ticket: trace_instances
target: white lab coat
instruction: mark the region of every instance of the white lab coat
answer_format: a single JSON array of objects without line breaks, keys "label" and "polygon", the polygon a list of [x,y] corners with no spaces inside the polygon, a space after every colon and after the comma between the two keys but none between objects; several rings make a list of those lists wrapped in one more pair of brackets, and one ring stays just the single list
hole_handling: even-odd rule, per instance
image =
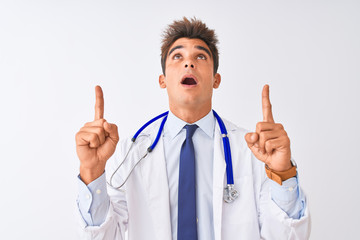
[{"label": "white lab coat", "polygon": [[[264,163],[256,159],[248,147],[244,138],[247,131],[229,122],[224,120],[227,129],[231,147],[234,179],[236,189],[239,191],[239,197],[232,203],[224,203],[223,198],[223,191],[226,184],[226,167],[220,130],[217,123],[215,128],[214,143],[213,182],[213,211],[215,240],[227,240],[240,239],[251,240],[262,239],[276,240],[289,239],[308,239],[310,232],[310,216],[305,203],[305,214],[300,220],[292,219],[271,200],[269,189],[269,180],[265,174]],[[125,239],[125,230],[129,240],[168,240],[172,239],[171,230],[169,192],[166,165],[164,156],[163,141],[162,136],[155,149],[138,164],[121,190],[114,189],[108,186],[108,191],[111,201],[108,213],[105,222],[100,226],[88,226],[80,216],[80,233],[83,239],[92,239],[121,240]],[[128,161],[115,175],[112,182],[114,186],[120,185],[134,164],[145,154],[147,149],[154,140],[159,128],[160,120],[150,126],[139,136],[126,161]],[[124,157],[131,144],[131,140],[127,139],[118,144],[116,154],[107,163],[106,172],[108,181],[113,172]]]}]

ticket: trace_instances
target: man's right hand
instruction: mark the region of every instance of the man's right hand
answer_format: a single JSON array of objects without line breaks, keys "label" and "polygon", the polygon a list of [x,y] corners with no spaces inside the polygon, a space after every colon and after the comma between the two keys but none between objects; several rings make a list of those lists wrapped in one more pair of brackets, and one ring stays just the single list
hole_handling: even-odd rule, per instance
[{"label": "man's right hand", "polygon": [[80,160],[80,177],[85,184],[88,184],[102,175],[105,169],[106,162],[112,155],[115,151],[119,138],[117,125],[109,123],[104,119],[104,99],[102,90],[100,86],[96,86],[95,89],[96,96],[95,111],[95,119],[93,122],[89,122],[84,125],[76,135],[76,148],[77,154]]}]

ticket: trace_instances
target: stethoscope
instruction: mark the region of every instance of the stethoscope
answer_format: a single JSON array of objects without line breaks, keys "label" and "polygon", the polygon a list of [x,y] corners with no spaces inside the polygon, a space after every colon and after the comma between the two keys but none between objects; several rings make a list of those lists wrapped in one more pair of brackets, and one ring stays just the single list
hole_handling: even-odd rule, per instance
[{"label": "stethoscope", "polygon": [[[110,178],[110,182],[107,183],[113,188],[120,189],[126,182],[134,169],[142,159],[144,159],[147,155],[151,153],[156,146],[160,138],[165,123],[168,115],[168,111],[155,117],[143,125],[135,134],[131,139],[132,143],[125,156],[123,160],[113,173]],[[162,121],[155,139],[153,143],[147,148],[147,152],[142,156],[132,168],[130,172],[124,181],[120,186],[116,187],[112,186],[112,180],[116,172],[118,171],[125,161],[135,142],[137,138],[144,129],[152,123],[163,117]],[[239,195],[238,191],[234,187],[234,183],[233,174],[231,153],[229,139],[227,135],[227,131],[225,126],[222,120],[217,113],[213,109],[213,113],[219,125],[223,142],[224,152],[226,165],[227,185],[224,189],[224,194],[223,198],[226,203],[230,203],[234,201]]]}]

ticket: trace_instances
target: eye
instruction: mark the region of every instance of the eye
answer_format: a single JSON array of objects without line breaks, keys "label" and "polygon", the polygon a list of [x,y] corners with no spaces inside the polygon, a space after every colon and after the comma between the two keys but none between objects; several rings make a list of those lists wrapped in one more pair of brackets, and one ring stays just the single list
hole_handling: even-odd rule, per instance
[{"label": "eye", "polygon": [[198,55],[197,59],[206,60],[206,56],[202,54]]},{"label": "eye", "polygon": [[177,60],[181,58],[181,55],[179,54],[175,54],[173,57],[173,59]]}]

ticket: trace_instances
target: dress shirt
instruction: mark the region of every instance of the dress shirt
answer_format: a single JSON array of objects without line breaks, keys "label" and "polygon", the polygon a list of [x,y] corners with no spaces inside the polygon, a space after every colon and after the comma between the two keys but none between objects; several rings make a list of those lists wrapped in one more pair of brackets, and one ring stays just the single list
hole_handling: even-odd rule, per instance
[{"label": "dress shirt", "polygon": [[[212,201],[213,193],[212,189],[213,179],[212,175],[213,171],[214,135],[216,120],[211,110],[206,116],[192,124],[197,124],[199,128],[195,132],[193,138],[196,162],[195,166],[196,174],[196,203],[198,223],[198,240],[210,240],[214,239],[213,205]],[[183,128],[187,123],[177,117],[170,111],[164,127],[163,135],[164,149],[169,188],[171,222],[172,234],[173,240],[177,240],[177,215],[178,185],[180,153],[181,146],[186,137],[186,130]],[[106,179],[104,174],[86,186],[79,177],[79,189],[78,204],[79,210],[85,222],[90,226],[99,226],[105,219],[110,203],[110,199],[106,190]],[[296,176],[285,181],[280,185],[270,179],[270,191],[272,199],[290,218],[298,219],[303,216],[304,207],[299,195],[298,181]]]}]

